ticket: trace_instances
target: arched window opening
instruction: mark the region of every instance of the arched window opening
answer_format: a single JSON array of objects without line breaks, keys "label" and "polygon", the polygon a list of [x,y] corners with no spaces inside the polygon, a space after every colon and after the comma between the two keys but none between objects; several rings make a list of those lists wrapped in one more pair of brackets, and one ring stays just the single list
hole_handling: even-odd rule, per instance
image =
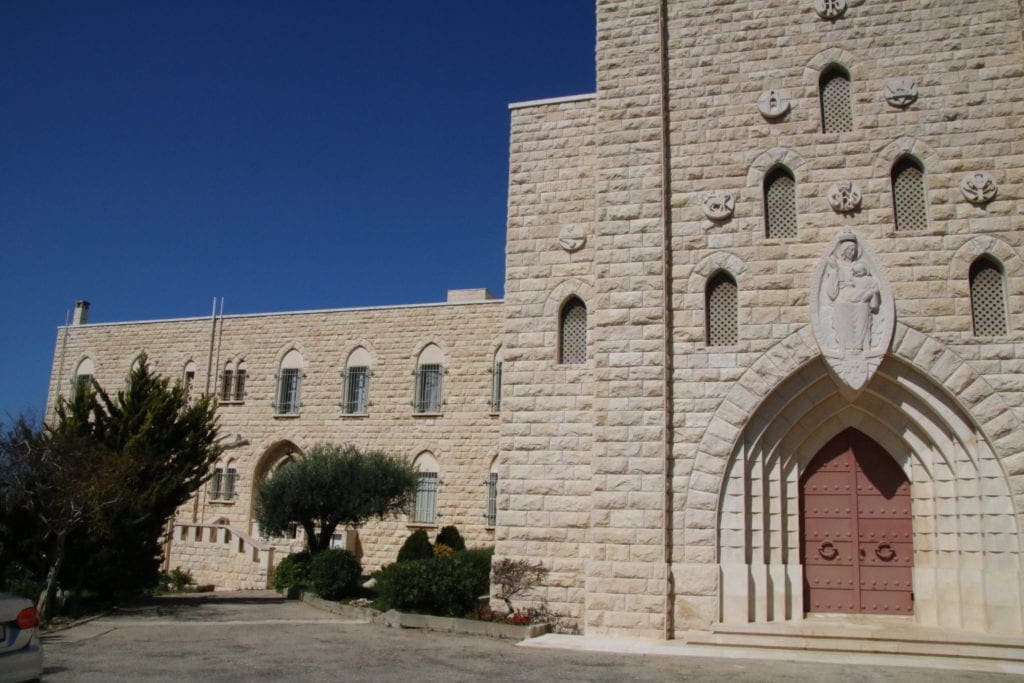
[{"label": "arched window opening", "polygon": [[208,494],[211,500],[221,500],[224,483],[224,477],[225,471],[222,463],[217,463],[213,471],[213,475],[210,480],[208,490]]},{"label": "arched window opening", "polygon": [[228,462],[227,466],[225,469],[221,495],[224,500],[233,500],[235,496],[235,490],[237,478],[237,470],[234,460]]},{"label": "arched window opening", "polygon": [[442,409],[443,399],[444,356],[440,348],[435,344],[428,344],[419,354],[415,376],[414,399],[414,413],[427,414],[440,413]]},{"label": "arched window opening", "polygon": [[417,485],[411,523],[416,524],[434,525],[437,521],[437,498],[439,479],[439,468],[436,460],[429,452],[424,452],[417,457],[414,463],[417,473]]},{"label": "arched window opening", "polygon": [[738,343],[738,298],[736,281],[727,272],[719,271],[708,282],[705,293],[706,315],[706,342],[709,347],[732,346]]},{"label": "arched window opening", "polygon": [[832,65],[823,72],[819,82],[819,91],[821,111],[822,132],[827,133],[849,132],[853,130],[853,123],[851,101],[851,80],[848,72],[842,67],[838,65]]},{"label": "arched window opening", "polygon": [[499,348],[494,357],[491,370],[492,374],[492,381],[490,407],[491,412],[495,413],[500,412],[501,406],[502,376],[502,367],[503,365],[501,348]]},{"label": "arched window opening", "polygon": [[563,364],[585,364],[587,359],[587,308],[583,301],[577,297],[571,297],[563,305],[560,317],[560,339],[559,362]]},{"label": "arched window opening", "polygon": [[185,365],[183,369],[182,384],[187,399],[190,403],[193,398],[193,392],[195,383],[196,371],[196,363],[190,359]]},{"label": "arched window opening", "polygon": [[247,369],[245,361],[240,360],[236,366],[234,387],[232,396],[234,401],[240,403],[244,401],[247,376]]},{"label": "arched window opening", "polygon": [[970,269],[971,306],[973,322],[974,334],[980,337],[1005,335],[1008,331],[1004,274],[1000,264],[988,256],[983,256],[975,260]]},{"label": "arched window opening", "polygon": [[496,524],[498,474],[496,470],[497,464],[497,457],[492,460],[486,484],[487,486],[485,525],[493,528]]},{"label": "arched window opening", "polygon": [[82,359],[76,369],[72,390],[72,397],[76,396],[80,393],[88,391],[92,389],[95,371],[93,361],[88,357]]},{"label": "arched window opening", "polygon": [[354,415],[364,415],[368,413],[368,391],[371,372],[371,355],[364,347],[358,347],[349,354],[346,364],[344,379],[342,408],[345,414]]},{"label": "arched window opening", "polygon": [[891,179],[895,226],[896,231],[906,231],[925,230],[928,224],[924,169],[916,159],[904,155],[892,166]]},{"label": "arched window opening", "polygon": [[789,169],[783,166],[776,166],[765,177],[763,185],[765,228],[766,237],[770,239],[784,239],[797,237],[796,185],[794,176]]},{"label": "arched window opening", "polygon": [[282,359],[278,375],[278,383],[277,398],[275,406],[276,414],[280,416],[295,415],[299,414],[302,371],[304,367],[304,359],[298,350],[292,349]]}]

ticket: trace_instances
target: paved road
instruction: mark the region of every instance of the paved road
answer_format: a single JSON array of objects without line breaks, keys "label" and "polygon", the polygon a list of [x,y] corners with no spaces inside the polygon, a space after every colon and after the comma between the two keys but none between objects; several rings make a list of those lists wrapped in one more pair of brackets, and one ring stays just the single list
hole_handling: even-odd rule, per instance
[{"label": "paved road", "polygon": [[995,675],[804,663],[602,654],[521,648],[508,641],[398,629],[348,621],[298,602],[284,600],[269,591],[158,599],[44,638],[45,681],[178,680],[228,681],[245,679],[443,682],[498,680],[527,681],[655,681],[704,680],[757,681],[791,679],[814,681],[937,681],[1000,680]]}]

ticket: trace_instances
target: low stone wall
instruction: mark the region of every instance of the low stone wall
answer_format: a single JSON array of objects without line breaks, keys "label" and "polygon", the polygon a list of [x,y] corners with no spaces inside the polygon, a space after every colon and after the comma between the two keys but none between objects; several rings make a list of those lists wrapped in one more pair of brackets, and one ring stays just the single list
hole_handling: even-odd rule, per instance
[{"label": "low stone wall", "polygon": [[218,590],[267,589],[275,560],[275,550],[272,545],[263,543],[227,525],[184,523],[175,523],[168,551],[168,569],[180,568],[189,572],[197,584],[211,584]]}]

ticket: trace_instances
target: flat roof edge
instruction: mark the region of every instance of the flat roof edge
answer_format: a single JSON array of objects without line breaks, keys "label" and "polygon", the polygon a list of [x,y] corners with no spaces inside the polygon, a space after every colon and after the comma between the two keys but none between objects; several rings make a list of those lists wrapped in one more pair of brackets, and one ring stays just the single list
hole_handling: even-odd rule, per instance
[{"label": "flat roof edge", "polygon": [[[253,318],[277,316],[327,314],[332,313],[360,312],[378,310],[394,310],[420,308],[431,308],[451,306],[487,305],[503,303],[503,297],[494,299],[459,302],[445,302],[356,307],[258,313],[250,313],[228,314],[216,317],[225,319],[238,318]],[[62,325],[57,327],[58,331],[64,329],[135,325],[203,321],[209,321],[212,315],[201,316],[109,322],[89,323],[82,325]]]},{"label": "flat roof edge", "polygon": [[509,103],[508,108],[512,110],[523,108],[553,104],[591,100],[596,98],[596,93],[581,94],[550,98]]}]

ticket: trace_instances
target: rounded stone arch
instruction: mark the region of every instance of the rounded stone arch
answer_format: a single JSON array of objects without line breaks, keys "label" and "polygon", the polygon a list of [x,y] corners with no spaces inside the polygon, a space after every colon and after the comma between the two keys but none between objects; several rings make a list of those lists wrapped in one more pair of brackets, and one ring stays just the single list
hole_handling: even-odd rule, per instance
[{"label": "rounded stone arch", "polygon": [[[747,188],[760,197],[765,177],[776,168],[782,167],[792,173],[798,188],[810,182],[809,174],[810,170],[804,158],[794,151],[782,147],[778,147],[760,153],[753,159],[748,168],[747,177]],[[763,207],[754,216],[763,216]]]},{"label": "rounded stone arch", "polygon": [[437,455],[432,449],[423,449],[416,452],[412,460],[412,466],[419,472],[430,472],[440,474],[440,463]]},{"label": "rounded stone arch", "polygon": [[72,367],[71,380],[73,384],[77,376],[87,374],[95,377],[96,371],[95,354],[88,352],[83,352],[76,360]]},{"label": "rounded stone arch", "polygon": [[979,258],[986,256],[994,260],[1002,267],[1006,286],[1008,326],[1010,332],[1024,330],[1024,260],[1015,248],[999,237],[986,235],[974,237],[968,240],[957,249],[950,262],[948,279],[951,296],[966,302],[964,310],[957,309],[958,316],[963,317],[962,328],[967,333],[971,332],[970,289],[969,276],[971,265]]},{"label": "rounded stone arch", "polygon": [[822,73],[834,66],[838,66],[844,69],[854,82],[864,80],[867,76],[862,62],[850,51],[836,47],[832,47],[821,50],[805,63],[803,74],[803,81],[805,89],[805,96],[817,100],[819,83]]},{"label": "rounded stone arch", "polygon": [[440,354],[442,365],[446,367],[450,359],[450,354],[446,344],[442,341],[435,337],[419,342],[414,346],[409,358],[410,370],[414,374],[421,361],[420,360],[425,351],[430,352],[429,347],[436,347]]},{"label": "rounded stone arch", "polygon": [[[569,298],[574,296],[582,300],[587,307],[589,312],[594,310],[594,292],[592,287],[582,280],[575,278],[561,282],[552,289],[544,303],[544,319],[553,320],[557,323],[557,317],[565,303]],[[588,329],[591,325],[590,316],[588,316]]]},{"label": "rounded stone arch", "polygon": [[926,192],[928,188],[927,177],[948,173],[944,159],[939,155],[937,151],[920,138],[909,136],[902,136],[885,145],[876,155],[872,165],[872,175],[876,180],[888,182],[892,168],[896,162],[905,157],[909,157],[920,163],[925,172],[926,180]]},{"label": "rounded stone arch", "polygon": [[741,275],[746,271],[746,265],[740,258],[731,252],[719,251],[706,256],[697,263],[693,268],[687,282],[687,295],[696,295],[703,297],[706,282],[716,273],[720,271],[726,271],[736,279],[738,284]]},{"label": "rounded stone arch", "polygon": [[256,490],[260,482],[287,462],[291,462],[304,454],[305,449],[299,446],[300,439],[280,438],[263,445],[260,449],[260,454],[253,468],[252,480],[253,490],[253,505],[255,505]]},{"label": "rounded stone arch", "polygon": [[367,354],[370,368],[375,368],[378,363],[378,356],[372,344],[366,339],[360,338],[351,340],[342,347],[341,352],[338,357],[341,363],[341,369],[342,373],[349,366],[352,355],[362,348]]}]

